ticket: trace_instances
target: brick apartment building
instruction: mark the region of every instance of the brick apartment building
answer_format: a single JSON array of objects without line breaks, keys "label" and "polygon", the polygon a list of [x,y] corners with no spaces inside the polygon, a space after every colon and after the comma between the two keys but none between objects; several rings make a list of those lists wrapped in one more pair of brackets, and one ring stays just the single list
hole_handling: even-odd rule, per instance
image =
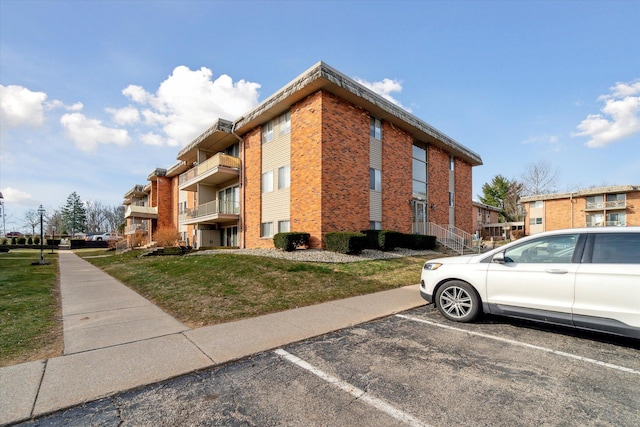
[{"label": "brick apartment building", "polygon": [[525,206],[527,214],[527,234],[534,234],[544,231],[549,231],[566,228],[610,226],[640,226],[640,185],[622,185],[587,189],[574,192],[530,196],[521,198],[520,202]]},{"label": "brick apartment building", "polygon": [[134,186],[125,196],[127,228],[125,234],[138,244],[152,241],[156,232],[163,228],[178,230],[183,240],[197,247],[208,246],[273,247],[273,235],[279,232],[296,231],[311,233],[311,247],[323,248],[323,236],[328,232],[373,229],[395,230],[406,233],[425,233],[427,224],[433,223],[474,233],[477,225],[469,214],[472,208],[472,167],[482,164],[480,156],[412,115],[320,61],[253,110],[233,122],[220,119],[177,154],[178,163],[167,169],[157,169],[149,175],[147,184]]}]

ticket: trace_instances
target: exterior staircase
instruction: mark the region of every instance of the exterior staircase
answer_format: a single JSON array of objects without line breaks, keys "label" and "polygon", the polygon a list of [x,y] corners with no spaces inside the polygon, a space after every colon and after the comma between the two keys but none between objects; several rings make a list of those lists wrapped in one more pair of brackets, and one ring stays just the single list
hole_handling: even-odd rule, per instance
[{"label": "exterior staircase", "polygon": [[445,252],[451,252],[462,255],[467,254],[478,253],[479,249],[475,243],[474,235],[473,235],[451,225],[445,226],[441,226],[434,223],[427,223],[426,235],[431,235],[436,237],[436,242],[444,248]]}]

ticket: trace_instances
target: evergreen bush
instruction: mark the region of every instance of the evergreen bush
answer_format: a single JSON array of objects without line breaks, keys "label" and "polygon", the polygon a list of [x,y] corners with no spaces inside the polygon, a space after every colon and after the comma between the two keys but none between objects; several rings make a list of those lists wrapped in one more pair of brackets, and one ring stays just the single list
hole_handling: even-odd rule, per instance
[{"label": "evergreen bush", "polygon": [[335,252],[355,255],[360,254],[365,247],[367,238],[365,234],[348,232],[333,232],[325,234],[326,249]]},{"label": "evergreen bush", "polygon": [[274,239],[274,244],[275,248],[286,251],[290,252],[296,250],[297,248],[308,247],[309,245],[310,234],[302,232],[288,232],[284,233],[279,233],[275,234]]}]

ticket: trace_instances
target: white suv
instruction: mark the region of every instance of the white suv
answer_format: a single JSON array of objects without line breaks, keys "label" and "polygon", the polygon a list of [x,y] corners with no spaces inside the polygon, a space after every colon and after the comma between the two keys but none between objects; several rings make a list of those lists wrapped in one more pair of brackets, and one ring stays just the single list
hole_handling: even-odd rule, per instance
[{"label": "white suv", "polygon": [[425,263],[422,269],[420,291],[422,297],[430,303],[434,303],[447,319],[462,322],[469,322],[475,319],[481,312],[533,320],[632,337],[640,339],[640,227],[602,227],[598,228],[568,229],[542,233],[526,237],[483,254],[435,259]]}]

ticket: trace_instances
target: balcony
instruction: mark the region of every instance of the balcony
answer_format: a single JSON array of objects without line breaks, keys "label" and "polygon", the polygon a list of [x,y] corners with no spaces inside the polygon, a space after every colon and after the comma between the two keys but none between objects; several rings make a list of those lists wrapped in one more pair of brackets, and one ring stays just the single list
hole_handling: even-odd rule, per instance
[{"label": "balcony", "polygon": [[239,158],[223,154],[218,152],[217,154],[179,176],[179,189],[186,191],[197,191],[197,184],[201,183],[211,185],[216,185],[239,176],[239,170],[241,166],[241,162]]},{"label": "balcony", "polygon": [[125,219],[132,217],[138,218],[157,219],[158,217],[158,211],[157,207],[150,207],[145,204],[132,204],[127,206],[125,213]]},{"label": "balcony", "polygon": [[136,223],[125,227],[124,231],[124,235],[130,235],[135,234],[138,232],[148,233],[148,221],[146,221],[142,223]]},{"label": "balcony", "polygon": [[179,218],[180,224],[209,224],[222,222],[235,221],[239,220],[239,203],[234,201],[214,200],[213,201],[200,205],[194,209],[188,209],[180,213]]},{"label": "balcony", "polygon": [[626,209],[626,200],[617,200],[613,201],[609,201],[587,202],[585,210],[609,210],[622,209]]}]

